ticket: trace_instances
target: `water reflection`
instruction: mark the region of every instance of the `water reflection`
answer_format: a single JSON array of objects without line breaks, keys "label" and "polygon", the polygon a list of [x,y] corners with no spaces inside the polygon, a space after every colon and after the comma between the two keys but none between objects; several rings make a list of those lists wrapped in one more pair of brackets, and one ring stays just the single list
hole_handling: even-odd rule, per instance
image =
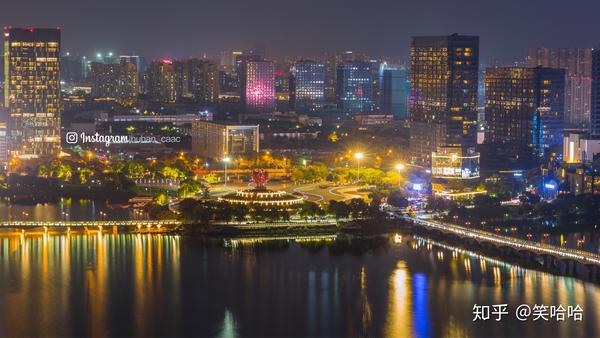
[{"label": "water reflection", "polygon": [[[388,337],[557,335],[573,337],[600,335],[599,309],[600,293],[598,286],[577,280],[529,270],[423,238],[406,235],[360,240],[350,238],[268,240],[216,242],[168,235],[93,235],[36,236],[18,235],[0,237],[0,336],[30,336],[47,335],[70,336],[180,336],[184,335],[229,337],[250,336],[382,336]],[[506,303],[513,308],[521,304],[580,305],[585,310],[583,323],[519,322],[512,318],[502,322],[472,323],[472,306],[476,304]]]},{"label": "water reflection", "polygon": [[388,317],[385,330],[386,337],[406,337],[413,336],[413,331],[411,313],[412,291],[405,261],[399,261],[396,267],[392,273],[389,280],[389,304]]},{"label": "water reflection", "polygon": [[9,203],[4,199],[0,199],[0,220],[17,221],[70,221],[93,220],[114,220],[145,219],[149,216],[145,213],[140,213],[135,210],[122,208],[118,206],[109,205],[104,202],[84,199],[76,199],[64,198],[56,203],[51,203],[30,205],[14,204]]},{"label": "water reflection", "polygon": [[[179,238],[170,236],[114,235],[98,235],[88,236],[51,236],[47,235],[32,237],[14,236],[0,237],[0,313],[8,325],[0,325],[0,335],[7,336],[47,334],[64,336],[69,335],[100,336],[110,334],[108,323],[119,313],[126,311],[127,302],[118,301],[120,297],[133,300],[131,310],[136,313],[137,322],[133,323],[131,334],[152,334],[151,327],[146,321],[157,304],[152,301],[159,299],[148,295],[166,296],[166,292],[176,295],[179,291],[178,270],[171,268],[179,266]],[[161,278],[169,278],[167,291]],[[56,323],[77,322],[73,325],[56,325]],[[153,274],[157,269],[161,274]],[[165,244],[169,250],[162,249]]]}]

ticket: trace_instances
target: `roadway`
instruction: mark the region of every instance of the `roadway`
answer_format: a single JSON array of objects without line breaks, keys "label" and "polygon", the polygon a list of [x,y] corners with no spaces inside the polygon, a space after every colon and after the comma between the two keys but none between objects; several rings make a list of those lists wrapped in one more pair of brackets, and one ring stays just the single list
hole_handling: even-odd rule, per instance
[{"label": "roadway", "polygon": [[293,188],[291,192],[299,193],[305,196],[307,200],[318,203],[327,203],[331,200],[341,201],[345,201],[356,198],[365,198],[367,194],[358,192],[358,189],[363,188],[359,186],[333,186],[322,183],[318,183],[316,184],[306,185]]}]

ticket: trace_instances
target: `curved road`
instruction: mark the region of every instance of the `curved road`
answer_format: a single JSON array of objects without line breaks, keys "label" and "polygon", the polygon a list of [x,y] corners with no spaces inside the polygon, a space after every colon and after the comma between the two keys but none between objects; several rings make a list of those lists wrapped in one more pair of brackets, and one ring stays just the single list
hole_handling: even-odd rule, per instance
[{"label": "curved road", "polygon": [[303,195],[306,197],[311,197],[314,202],[320,203],[325,202],[332,199],[338,200],[345,201],[356,198],[364,198],[360,194],[355,191],[361,187],[355,186],[336,186],[324,188],[320,188],[318,187],[324,183],[319,183],[293,188],[292,191]]}]

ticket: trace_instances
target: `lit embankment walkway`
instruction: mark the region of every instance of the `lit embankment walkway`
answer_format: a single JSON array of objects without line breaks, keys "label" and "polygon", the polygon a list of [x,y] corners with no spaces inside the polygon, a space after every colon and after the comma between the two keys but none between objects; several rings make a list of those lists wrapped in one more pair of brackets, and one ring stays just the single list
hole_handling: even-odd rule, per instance
[{"label": "lit embankment walkway", "polygon": [[452,233],[462,237],[472,238],[478,241],[492,243],[501,246],[507,246],[517,250],[527,250],[533,253],[544,255],[550,255],[562,259],[568,259],[578,261],[585,264],[589,264],[600,265],[600,255],[580,250],[573,249],[531,241],[492,233],[478,229],[474,229],[452,224],[438,222],[411,217],[403,216],[402,218],[425,227],[439,230],[446,233]]},{"label": "lit embankment walkway", "polygon": [[128,220],[118,221],[101,220],[97,221],[0,221],[0,228],[18,228],[20,229],[46,227],[51,228],[57,227],[86,228],[121,226],[130,227],[142,227],[146,228],[155,227],[174,227],[182,224],[181,221],[175,220]]},{"label": "lit embankment walkway", "polygon": [[333,220],[323,220],[321,221],[298,221],[276,222],[249,223],[236,223],[232,222],[228,223],[213,223],[217,226],[232,227],[240,229],[245,229],[249,230],[256,229],[272,229],[283,228],[306,227],[337,227],[337,221]]}]

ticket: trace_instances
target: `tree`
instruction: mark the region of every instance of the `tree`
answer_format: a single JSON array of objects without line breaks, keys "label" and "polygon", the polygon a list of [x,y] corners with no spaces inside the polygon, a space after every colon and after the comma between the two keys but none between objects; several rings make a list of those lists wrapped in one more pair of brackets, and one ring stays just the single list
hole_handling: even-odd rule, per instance
[{"label": "tree", "polygon": [[125,170],[126,166],[124,161],[118,159],[115,159],[111,160],[109,165],[107,166],[107,170],[111,172],[120,173],[121,173]]},{"label": "tree", "polygon": [[210,184],[216,184],[218,181],[218,177],[213,173],[209,174],[207,174],[203,176],[202,175],[202,179],[206,182]]},{"label": "tree", "polygon": [[321,209],[317,203],[309,201],[304,201],[300,207],[300,215],[306,219],[310,218],[308,217],[313,217],[318,214],[320,209]]},{"label": "tree", "polygon": [[247,206],[242,204],[236,204],[232,205],[232,212],[234,219],[238,222],[243,222],[248,214],[249,210]]},{"label": "tree", "polygon": [[481,207],[495,205],[500,205],[500,200],[497,198],[492,197],[484,194],[478,194],[474,196],[473,200],[473,204],[477,207]]},{"label": "tree", "polygon": [[215,209],[216,215],[216,219],[220,221],[225,221],[227,224],[231,221],[234,216],[234,208],[230,203],[224,202],[218,202]]},{"label": "tree", "polygon": [[446,211],[450,209],[451,206],[456,205],[456,203],[441,197],[432,196],[427,199],[426,207],[425,205],[426,210],[436,212]]},{"label": "tree", "polygon": [[210,187],[208,185],[202,184],[201,187],[201,198],[204,199],[209,199],[210,197]]},{"label": "tree", "polygon": [[70,165],[66,164],[60,164],[58,168],[58,171],[56,176],[64,181],[68,181],[71,179],[72,175],[72,169]]},{"label": "tree", "polygon": [[348,217],[350,213],[350,209],[347,204],[343,202],[339,202],[334,200],[330,200],[328,207],[328,212],[333,215],[335,216],[336,220],[340,219],[341,218],[348,218]]},{"label": "tree", "polygon": [[167,195],[163,193],[159,194],[154,197],[154,203],[160,206],[165,206],[167,205],[169,200]]},{"label": "tree", "polygon": [[6,175],[2,174],[0,174],[0,189],[6,189],[8,186],[7,182],[7,178]]},{"label": "tree", "polygon": [[408,207],[409,203],[407,199],[405,198],[400,190],[394,190],[389,196],[387,202],[391,205],[395,207],[401,208],[405,208]]},{"label": "tree", "polygon": [[524,204],[530,204],[534,205],[540,202],[541,201],[541,197],[539,195],[526,191],[519,197],[519,200]]},{"label": "tree", "polygon": [[126,173],[127,178],[134,179],[139,179],[143,178],[146,174],[146,170],[142,164],[137,162],[129,162],[127,166],[127,175]]},{"label": "tree", "polygon": [[94,174],[92,170],[84,167],[79,170],[79,174],[78,176],[80,184],[86,184],[91,176]]},{"label": "tree", "polygon": [[350,210],[350,212],[353,218],[358,218],[362,216],[366,213],[368,209],[368,205],[363,199],[359,198],[353,198],[355,199],[351,199],[348,205]]},{"label": "tree", "polygon": [[185,197],[192,196],[201,191],[203,187],[201,183],[195,180],[191,179],[186,179],[186,180],[180,183],[180,187],[178,190],[178,195],[181,197]]},{"label": "tree", "polygon": [[38,176],[41,177],[46,177],[50,176],[49,170],[47,166],[45,164],[41,164],[38,168]]},{"label": "tree", "polygon": [[264,206],[263,206],[259,204],[252,204],[250,208],[250,215],[253,220],[258,221],[262,221],[267,217],[268,213]]},{"label": "tree", "polygon": [[184,179],[185,177],[185,173],[179,169],[175,167],[169,166],[164,166],[161,171],[161,175],[165,178],[174,180],[179,179]]}]

